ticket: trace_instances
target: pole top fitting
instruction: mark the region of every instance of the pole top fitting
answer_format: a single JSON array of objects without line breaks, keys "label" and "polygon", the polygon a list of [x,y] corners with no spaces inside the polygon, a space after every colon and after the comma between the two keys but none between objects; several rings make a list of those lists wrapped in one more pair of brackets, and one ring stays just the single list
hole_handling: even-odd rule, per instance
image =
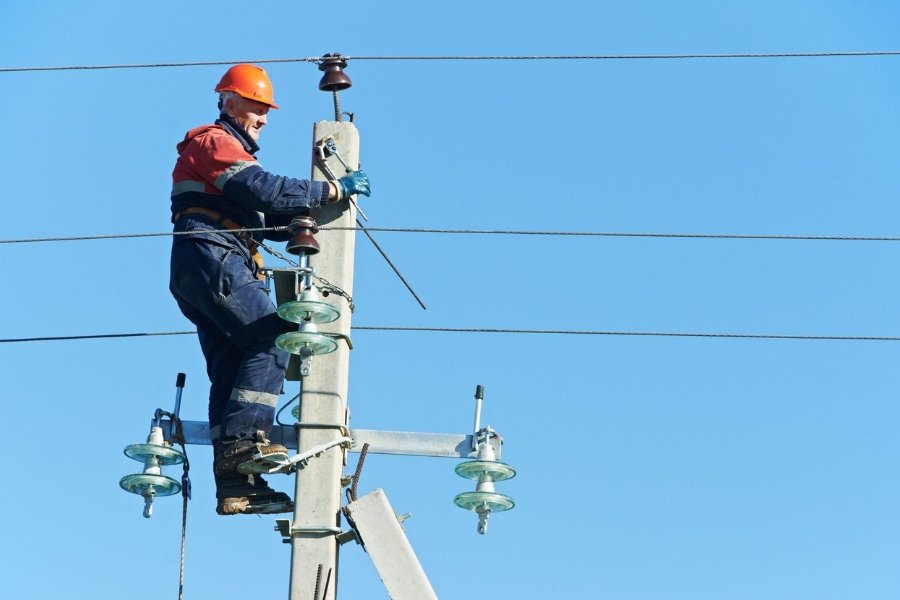
[{"label": "pole top fitting", "polygon": [[352,84],[351,80],[342,70],[348,66],[347,60],[340,53],[324,54],[321,60],[318,68],[325,73],[319,83],[319,90],[324,91],[336,92],[350,88]]},{"label": "pole top fitting", "polygon": [[291,254],[300,255],[300,254],[309,255],[317,254],[320,250],[320,247],[314,236],[319,230],[316,221],[312,218],[308,216],[297,216],[292,219],[289,227],[292,233],[291,239],[287,242],[286,251]]}]

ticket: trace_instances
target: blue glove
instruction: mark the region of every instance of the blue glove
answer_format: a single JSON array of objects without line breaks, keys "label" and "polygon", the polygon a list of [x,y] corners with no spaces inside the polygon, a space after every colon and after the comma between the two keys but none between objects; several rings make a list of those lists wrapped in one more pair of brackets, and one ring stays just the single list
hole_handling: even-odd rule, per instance
[{"label": "blue glove", "polygon": [[347,199],[354,194],[362,194],[366,196],[370,196],[371,191],[368,177],[364,171],[358,170],[349,173],[335,182],[339,188],[341,200]]}]

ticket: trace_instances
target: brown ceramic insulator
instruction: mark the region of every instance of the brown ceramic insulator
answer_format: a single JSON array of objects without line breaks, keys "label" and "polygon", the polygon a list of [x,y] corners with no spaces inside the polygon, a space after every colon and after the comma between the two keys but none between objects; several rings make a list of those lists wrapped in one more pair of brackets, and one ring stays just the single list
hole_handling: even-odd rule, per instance
[{"label": "brown ceramic insulator", "polygon": [[290,225],[293,232],[291,239],[287,242],[286,249],[287,253],[298,255],[302,254],[309,255],[317,254],[320,250],[320,247],[314,236],[319,230],[315,220],[307,216],[297,216],[292,220]]},{"label": "brown ceramic insulator", "polygon": [[352,84],[351,80],[342,70],[347,67],[347,61],[338,53],[333,54],[327,54],[323,56],[319,65],[319,69],[324,72],[319,84],[320,91],[341,91],[350,88]]}]

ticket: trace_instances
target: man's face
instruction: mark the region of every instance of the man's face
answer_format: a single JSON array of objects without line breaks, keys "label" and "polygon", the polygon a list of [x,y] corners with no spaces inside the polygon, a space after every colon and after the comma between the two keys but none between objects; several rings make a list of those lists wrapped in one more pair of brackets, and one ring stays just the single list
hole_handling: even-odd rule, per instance
[{"label": "man's face", "polygon": [[266,125],[269,106],[260,102],[240,97],[235,97],[226,102],[227,113],[241,126],[254,141],[258,140],[261,129]]}]

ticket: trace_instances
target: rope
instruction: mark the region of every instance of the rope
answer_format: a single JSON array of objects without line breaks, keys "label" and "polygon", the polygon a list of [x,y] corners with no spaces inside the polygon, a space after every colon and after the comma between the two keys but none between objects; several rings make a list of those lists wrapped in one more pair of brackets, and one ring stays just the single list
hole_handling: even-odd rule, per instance
[{"label": "rope", "polygon": [[[632,54],[564,55],[454,55],[442,56],[430,55],[387,56],[365,55],[343,57],[347,60],[366,61],[510,61],[585,60],[640,60],[727,59],[794,58],[853,57],[899,56],[900,51],[826,51],[822,52],[722,53]],[[0,67],[0,73],[85,70],[103,70],[208,66],[231,65],[241,63],[270,64],[275,63],[321,63],[322,57],[298,58],[222,60],[209,61],[141,63],[123,64],[20,67]]]},{"label": "rope", "polygon": [[179,600],[183,600],[185,554],[186,540],[187,512],[188,502],[191,496],[191,484],[189,476],[190,465],[186,448],[186,442],[182,420],[175,414],[165,411],[158,410],[158,414],[168,416],[173,424],[173,431],[170,439],[170,443],[176,443],[181,446],[184,457],[182,481],[181,480],[183,501],[182,510],[182,520],[179,577],[179,592],[178,596]]},{"label": "rope", "polygon": [[183,503],[182,512],[181,548],[179,580],[179,600],[183,600],[184,575],[185,555],[186,537],[187,511],[189,495],[184,493],[184,488],[182,488]]}]

